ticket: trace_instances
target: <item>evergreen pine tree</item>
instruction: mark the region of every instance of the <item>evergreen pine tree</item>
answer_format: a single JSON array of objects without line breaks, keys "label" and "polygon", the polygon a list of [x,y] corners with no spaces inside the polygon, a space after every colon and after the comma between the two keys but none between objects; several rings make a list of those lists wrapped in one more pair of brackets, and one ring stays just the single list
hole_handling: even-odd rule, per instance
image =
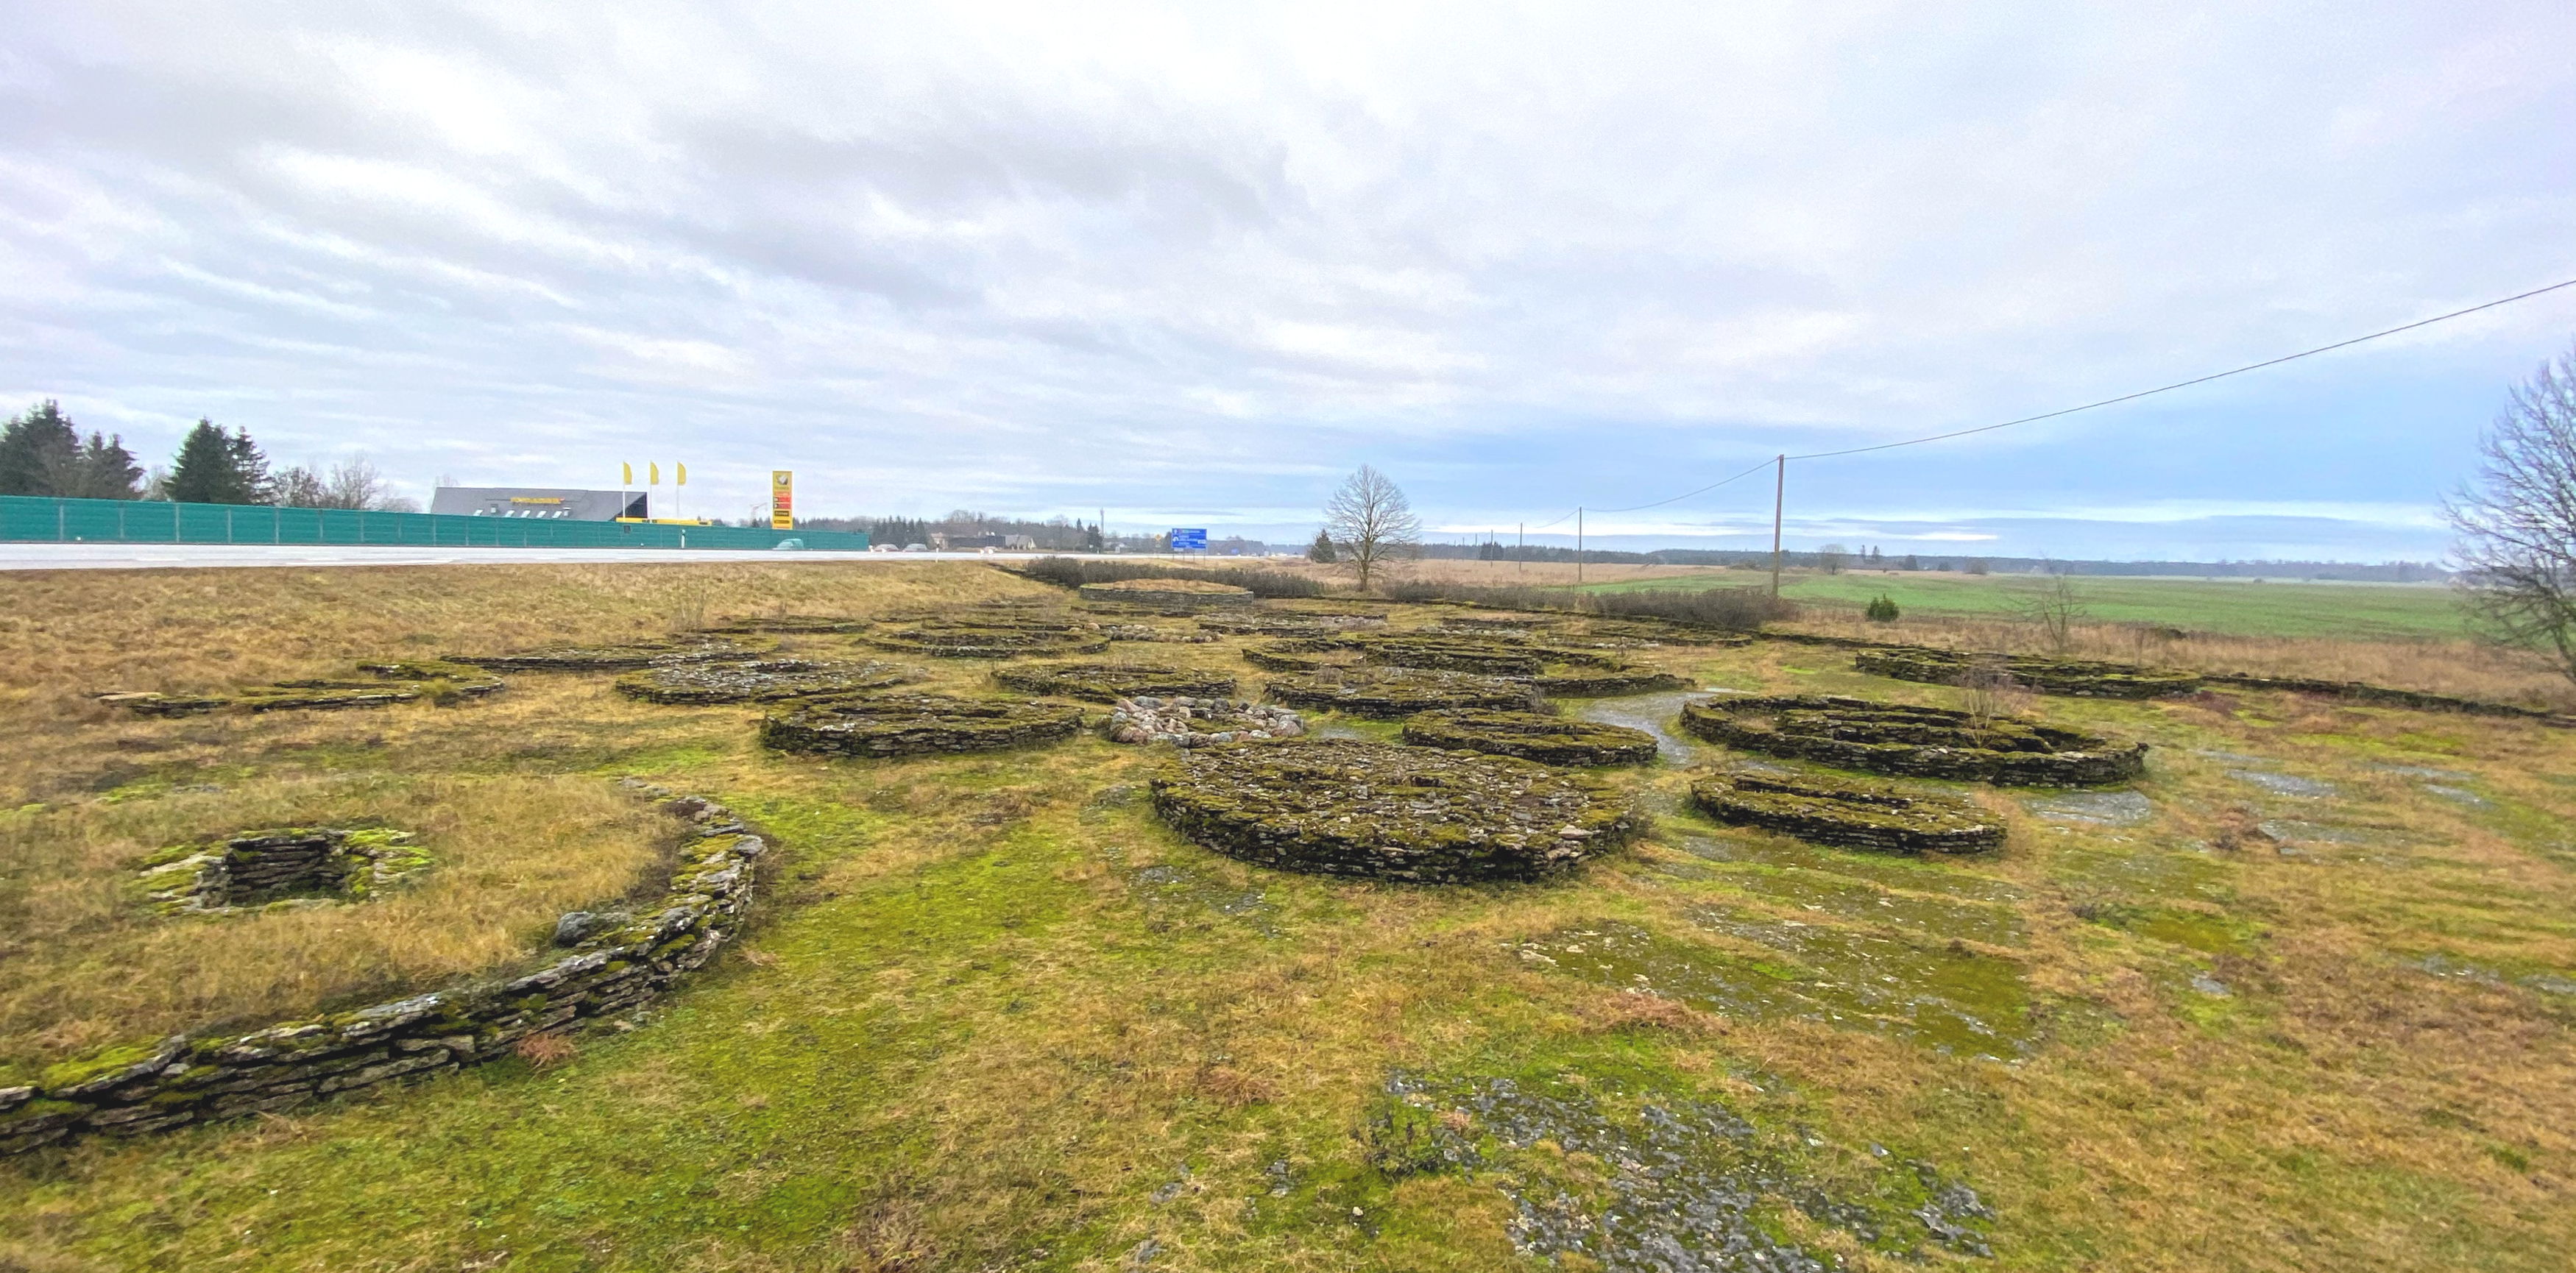
[{"label": "evergreen pine tree", "polygon": [[121,445],[121,435],[103,436],[94,430],[79,452],[74,466],[71,487],[57,493],[81,498],[131,500],[139,497],[143,470],[133,455]]},{"label": "evergreen pine tree", "polygon": [[167,498],[182,503],[248,504],[264,502],[269,482],[265,457],[244,430],[236,429],[231,436],[202,417],[183,439],[166,481]]},{"label": "evergreen pine tree", "polygon": [[1338,559],[1338,554],[1327,531],[1319,529],[1316,539],[1309,549],[1307,554],[1310,560],[1320,564],[1335,564]]},{"label": "evergreen pine tree", "polygon": [[45,400],[0,425],[0,495],[50,496],[69,493],[60,488],[68,483],[79,460],[79,438],[70,421],[62,413],[56,400]]}]

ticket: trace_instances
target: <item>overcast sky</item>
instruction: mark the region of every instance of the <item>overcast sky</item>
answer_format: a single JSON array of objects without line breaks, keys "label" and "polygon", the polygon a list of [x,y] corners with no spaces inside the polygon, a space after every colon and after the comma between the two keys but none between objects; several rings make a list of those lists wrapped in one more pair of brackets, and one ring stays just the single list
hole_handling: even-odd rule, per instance
[{"label": "overcast sky", "polygon": [[[1302,538],[1333,482],[1363,461],[1389,472],[1447,538],[1659,500],[1789,452],[1868,444],[2055,409],[2322,344],[2576,276],[2576,4],[1972,6],[964,5],[131,4],[15,0],[0,39],[0,389],[19,404],[45,396],[159,461],[198,416],[245,427],[287,462],[363,451],[418,497],[442,474],[471,485],[615,486],[620,460],[689,463],[688,513],[749,514],[772,468],[795,469],[803,512],[939,514],[955,507]],[[2463,477],[2507,386],[2576,337],[2576,288],[2428,330],[2140,403],[1952,443],[1790,466],[1791,543],[2090,557],[2434,557],[2445,547],[2435,497]],[[1767,546],[1769,475],[1654,510],[1584,515],[1596,543]]]}]

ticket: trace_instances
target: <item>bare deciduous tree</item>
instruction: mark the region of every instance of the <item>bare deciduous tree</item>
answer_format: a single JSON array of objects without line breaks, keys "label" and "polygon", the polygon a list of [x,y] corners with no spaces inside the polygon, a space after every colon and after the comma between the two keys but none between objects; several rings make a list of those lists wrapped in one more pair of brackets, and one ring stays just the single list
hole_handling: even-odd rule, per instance
[{"label": "bare deciduous tree", "polygon": [[1364,592],[1390,563],[1411,556],[1418,548],[1421,525],[1403,492],[1390,479],[1365,464],[1347,478],[1325,505],[1325,530],[1333,542],[1342,566],[1354,575],[1357,586]]},{"label": "bare deciduous tree", "polygon": [[2482,461],[2475,481],[2444,501],[2445,513],[2459,536],[2453,553],[2461,571],[2464,602],[2489,638],[2549,653],[2562,673],[2576,680],[2576,344],[2510,391],[2509,404],[2481,440]]},{"label": "bare deciduous tree", "polygon": [[2041,588],[2016,594],[2010,602],[2015,614],[2036,626],[2053,653],[2062,657],[2070,652],[2073,642],[2073,627],[2089,615],[2089,609],[2067,575],[2057,574]]},{"label": "bare deciduous tree", "polygon": [[1836,543],[1830,543],[1822,546],[1816,553],[1817,564],[1829,575],[1838,575],[1843,569],[1846,551],[1843,545]]}]

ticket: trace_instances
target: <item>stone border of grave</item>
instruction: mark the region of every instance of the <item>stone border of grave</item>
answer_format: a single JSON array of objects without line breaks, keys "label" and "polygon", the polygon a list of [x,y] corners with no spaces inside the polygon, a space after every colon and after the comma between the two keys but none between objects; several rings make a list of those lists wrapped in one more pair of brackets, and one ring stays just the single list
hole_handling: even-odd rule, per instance
[{"label": "stone border of grave", "polygon": [[875,632],[863,638],[867,644],[883,649],[941,658],[993,659],[1101,653],[1108,648],[1109,638],[1097,632],[1068,626],[1013,625],[1009,626],[926,625]]},{"label": "stone border of grave", "polygon": [[[1831,696],[1732,696],[1685,702],[1680,717],[1683,728],[1702,739],[1730,747],[1888,775],[1986,782],[1994,785],[2060,787],[2091,786],[2127,781],[2142,774],[2147,746],[2009,718],[1997,718],[1981,729],[1966,712]],[[1814,719],[1826,732],[1791,732],[1751,722],[1746,718],[1785,713]],[[2014,749],[1983,747],[1968,742],[1976,737],[2012,742]]]},{"label": "stone border of grave", "polygon": [[842,635],[862,632],[875,625],[876,620],[835,616],[777,615],[766,617],[755,616],[726,620],[701,630],[710,634],[731,635],[779,634],[784,635]]},{"label": "stone border of grave", "polygon": [[1907,855],[1924,853],[1965,854],[2001,848],[2007,831],[2004,822],[1965,798],[1953,794],[1815,774],[1771,774],[1741,772],[1695,780],[1690,788],[1693,801],[1725,824],[1750,825],[1835,847]]},{"label": "stone border of grave", "polygon": [[627,784],[658,798],[661,810],[688,821],[693,831],[660,902],[641,917],[603,927],[543,967],[523,975],[403,998],[239,1035],[174,1037],[149,1045],[117,1049],[50,1068],[36,1084],[0,1088],[0,1156],[92,1134],[134,1136],[189,1124],[289,1109],[325,1097],[398,1079],[432,1076],[507,1055],[520,1039],[631,1009],[665,991],[737,932],[752,899],[756,864],[768,846],[721,805],[628,780]]},{"label": "stone border of grave", "polygon": [[1570,870],[1586,858],[1630,840],[1645,823],[1624,794],[1597,778],[1512,758],[1347,740],[1300,740],[1185,750],[1150,781],[1151,802],[1161,817],[1185,837],[1228,856],[1280,869],[1433,883],[1542,878]]},{"label": "stone border of grave", "polygon": [[1209,632],[1238,636],[1258,636],[1292,638],[1329,636],[1356,630],[1381,629],[1387,624],[1383,616],[1356,615],[1352,616],[1322,615],[1264,611],[1247,614],[1211,615],[1197,618],[1197,626]]},{"label": "stone border of grave", "polygon": [[1292,710],[1226,698],[1142,695],[1118,700],[1103,729],[1111,742],[1126,744],[1164,743],[1185,748],[1303,736],[1304,728],[1300,715]]},{"label": "stone border of grave", "polygon": [[1203,609],[1249,609],[1257,599],[1249,589],[1202,580],[1159,578],[1143,578],[1081,585],[1076,589],[1079,599],[1089,603],[1185,612]]},{"label": "stone border of grave", "polygon": [[1109,623],[1101,625],[1100,630],[1103,636],[1114,642],[1185,644],[1214,644],[1222,641],[1221,637],[1209,632],[1194,632],[1148,624],[1128,623]]},{"label": "stone border of grave", "polygon": [[2026,656],[1981,656],[1961,651],[1920,647],[1860,649],[1854,656],[1855,671],[1915,682],[1952,685],[1961,683],[1982,665],[1991,665],[2021,685],[2049,694],[2135,700],[2191,694],[2201,686],[2201,677],[2191,672],[2106,662]]},{"label": "stone border of grave", "polygon": [[441,661],[395,661],[358,664],[358,669],[375,679],[317,678],[278,682],[225,695],[170,694],[155,692],[104,692],[91,695],[95,701],[148,716],[183,716],[232,709],[255,713],[283,710],[329,710],[379,707],[424,700],[443,705],[486,696],[504,688],[503,680],[478,667]]},{"label": "stone border of grave", "polygon": [[1626,727],[1571,719],[1533,712],[1478,710],[1434,710],[1407,717],[1400,733],[1406,744],[1517,757],[1551,765],[1580,767],[1647,764],[1657,759],[1657,740],[1650,733]]},{"label": "stone border of grave", "polygon": [[1690,682],[1676,675],[1642,667],[1624,666],[1615,670],[1550,673],[1527,679],[1527,683],[1541,695],[1550,698],[1592,698],[1628,696],[1687,688]]},{"label": "stone border of grave", "polygon": [[1367,717],[1392,718],[1443,708],[1481,708],[1503,710],[1536,710],[1544,702],[1526,682],[1466,673],[1424,669],[1354,667],[1300,673],[1269,680],[1265,687],[1270,698],[1293,706],[1317,710],[1336,710]]},{"label": "stone border of grave", "polygon": [[790,658],[728,663],[699,663],[658,666],[620,676],[612,688],[624,696],[658,704],[693,706],[779,701],[880,691],[925,679],[926,671],[904,665],[871,661],[853,663]]},{"label": "stone border of grave", "polygon": [[[419,874],[431,864],[430,856],[412,844],[412,833],[387,829],[275,828],[175,846],[148,856],[127,886],[131,895],[147,909],[166,915],[226,915],[246,911],[366,901]],[[317,873],[330,879],[329,894],[284,897],[265,903],[246,903],[234,894],[269,892]]]},{"label": "stone border of grave", "polygon": [[757,657],[770,649],[768,643],[748,644],[728,639],[597,646],[555,646],[495,655],[474,656],[453,654],[443,656],[446,661],[487,669],[509,671],[623,671],[658,665],[718,661],[739,661]]},{"label": "stone border of grave", "polygon": [[994,680],[1003,687],[1023,693],[1073,698],[1110,703],[1141,695],[1228,699],[1236,689],[1236,678],[1220,673],[1163,665],[1089,663],[1025,665],[995,670]]},{"label": "stone border of grave", "polygon": [[1056,742],[1070,737],[1081,728],[1084,717],[1079,708],[1010,701],[969,699],[938,695],[887,695],[793,703],[786,712],[766,715],[759,728],[759,742],[772,749],[863,758],[878,758],[991,750]]}]

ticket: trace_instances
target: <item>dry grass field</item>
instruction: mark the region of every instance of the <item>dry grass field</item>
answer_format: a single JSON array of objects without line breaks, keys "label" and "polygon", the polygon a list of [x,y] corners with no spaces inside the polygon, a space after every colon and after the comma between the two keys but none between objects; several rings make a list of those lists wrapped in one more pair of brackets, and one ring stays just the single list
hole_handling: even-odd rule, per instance
[{"label": "dry grass field", "polygon": [[[2559,1270],[2576,1244],[2576,736],[2531,724],[2230,691],[2146,704],[2037,698],[2042,718],[2152,744],[2147,777],[2115,794],[1961,789],[2011,826],[2001,853],[1926,862],[1839,852],[1711,822],[1687,804],[1688,778],[1731,757],[1677,737],[1664,764],[1619,775],[1654,818],[1645,840],[1547,884],[1410,887],[1261,871],[1174,837],[1140,796],[1157,757],[1092,736],[1033,750],[875,762],[789,757],[754,745],[754,707],[654,707],[613,694],[607,674],[512,674],[500,695],[455,706],[145,721],[87,700],[96,689],[197,690],[342,671],[358,659],[642,637],[750,611],[865,615],[1052,591],[974,565],[873,564],[109,573],[9,577],[0,630],[0,799],[1,1045],[22,1066],[108,1040],[445,980],[532,954],[555,913],[635,888],[663,851],[611,780],[629,774],[724,800],[779,844],[751,937],[670,997],[541,1066],[518,1059],[279,1115],[0,1161],[0,1269],[1344,1270],[1636,1268],[1653,1242],[1830,1255],[1848,1268]],[[120,909],[109,886],[142,851],[188,835],[336,817],[415,828],[438,863],[410,893],[366,905],[173,923]],[[1831,648],[1765,642],[1639,652],[1699,686],[1949,703],[1956,691],[1859,675]],[[2492,687],[2507,675],[2462,647],[2427,645],[2399,664],[2318,641],[2297,673]],[[1227,642],[1112,646],[1112,656],[1262,676]],[[1668,729],[1680,695],[1568,703],[1575,714]],[[989,663],[909,659],[946,692],[991,693]],[[812,636],[796,652],[866,654],[847,638]],[[1389,738],[1389,723],[1333,720],[1332,731]]]}]

